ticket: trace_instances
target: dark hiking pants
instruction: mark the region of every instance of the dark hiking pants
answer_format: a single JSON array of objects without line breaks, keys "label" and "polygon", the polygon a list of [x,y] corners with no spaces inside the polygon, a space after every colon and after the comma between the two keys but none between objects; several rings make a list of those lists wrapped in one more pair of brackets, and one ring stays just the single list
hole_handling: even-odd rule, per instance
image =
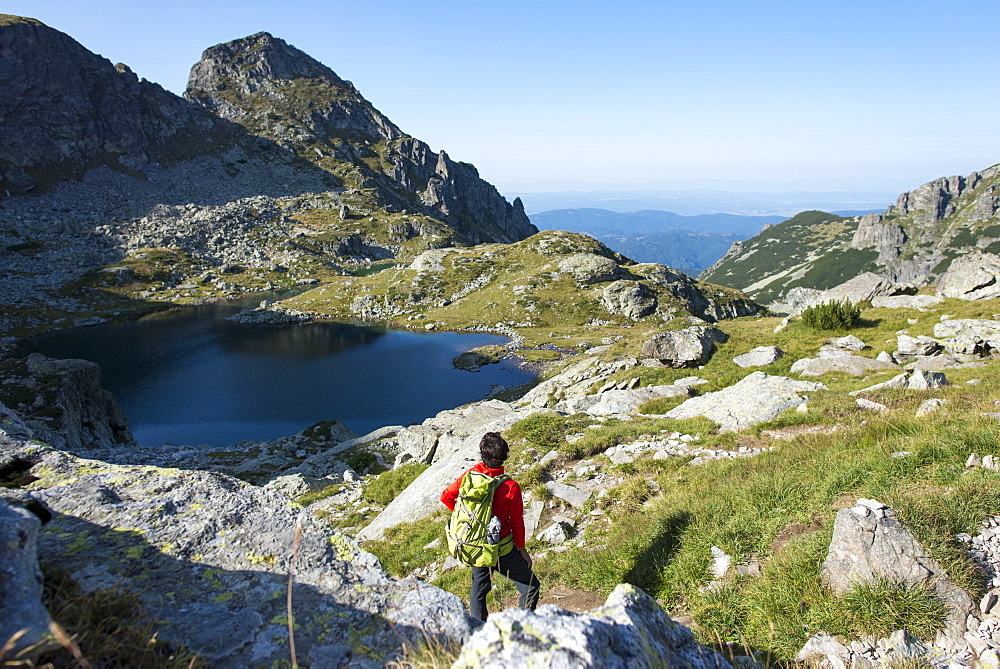
[{"label": "dark hiking pants", "polygon": [[485,621],[487,617],[487,610],[486,599],[492,588],[491,575],[494,570],[511,579],[515,584],[520,594],[519,607],[534,610],[538,602],[540,591],[540,582],[530,568],[518,549],[514,548],[510,553],[500,557],[498,567],[473,567],[472,572],[472,586],[470,600],[471,615],[477,619]]}]

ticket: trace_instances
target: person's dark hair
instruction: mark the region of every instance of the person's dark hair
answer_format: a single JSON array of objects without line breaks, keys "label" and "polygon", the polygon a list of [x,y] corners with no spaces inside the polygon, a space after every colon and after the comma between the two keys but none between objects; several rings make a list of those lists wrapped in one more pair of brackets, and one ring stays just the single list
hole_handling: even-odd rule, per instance
[{"label": "person's dark hair", "polygon": [[482,438],[480,444],[480,453],[484,464],[490,468],[499,468],[507,458],[509,450],[508,444],[498,432],[487,432]]}]

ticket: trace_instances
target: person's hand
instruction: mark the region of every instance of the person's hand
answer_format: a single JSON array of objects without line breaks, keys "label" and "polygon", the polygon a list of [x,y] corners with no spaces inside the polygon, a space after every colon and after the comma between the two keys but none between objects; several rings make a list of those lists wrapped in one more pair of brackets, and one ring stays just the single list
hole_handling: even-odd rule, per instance
[{"label": "person's hand", "polygon": [[518,549],[527,564],[528,568],[531,569],[533,562],[531,557],[528,553],[526,548],[522,547]]}]

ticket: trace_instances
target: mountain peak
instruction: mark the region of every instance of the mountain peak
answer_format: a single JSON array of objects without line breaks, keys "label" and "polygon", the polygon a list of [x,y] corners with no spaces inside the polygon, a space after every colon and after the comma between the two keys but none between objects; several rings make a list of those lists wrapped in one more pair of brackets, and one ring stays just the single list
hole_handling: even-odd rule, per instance
[{"label": "mountain peak", "polygon": [[245,94],[251,93],[271,82],[305,79],[318,79],[328,84],[356,94],[353,85],[339,78],[334,71],[300,50],[267,32],[259,32],[252,35],[210,47],[203,52],[201,60],[192,67],[185,96],[193,99],[218,91],[237,90]]}]

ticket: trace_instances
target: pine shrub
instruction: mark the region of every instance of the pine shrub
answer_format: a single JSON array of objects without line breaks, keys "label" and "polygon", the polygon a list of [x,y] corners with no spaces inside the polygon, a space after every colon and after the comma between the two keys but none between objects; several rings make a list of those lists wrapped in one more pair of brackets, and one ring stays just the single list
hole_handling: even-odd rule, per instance
[{"label": "pine shrub", "polygon": [[842,302],[833,300],[806,308],[802,313],[802,321],[806,326],[816,330],[828,331],[833,330],[849,330],[858,323],[861,313],[860,307],[852,305],[850,301],[846,299]]}]

